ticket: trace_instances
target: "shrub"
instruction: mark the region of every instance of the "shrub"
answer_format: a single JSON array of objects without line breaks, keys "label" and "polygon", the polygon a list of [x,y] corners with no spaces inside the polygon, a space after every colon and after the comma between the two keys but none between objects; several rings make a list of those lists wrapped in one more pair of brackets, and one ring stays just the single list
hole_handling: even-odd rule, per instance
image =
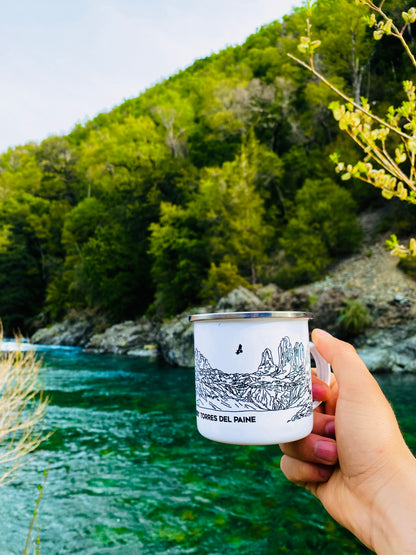
[{"label": "shrub", "polygon": [[222,261],[218,267],[215,263],[212,263],[207,278],[203,283],[202,294],[203,301],[207,303],[215,303],[222,297],[226,295],[237,287],[241,286],[249,288],[250,284],[239,274],[237,266],[229,261]]},{"label": "shrub", "polygon": [[340,325],[341,332],[344,336],[351,337],[357,336],[364,332],[366,328],[370,325],[371,321],[370,313],[363,303],[359,300],[354,299],[350,299],[346,301],[344,306],[340,309],[338,321]]}]

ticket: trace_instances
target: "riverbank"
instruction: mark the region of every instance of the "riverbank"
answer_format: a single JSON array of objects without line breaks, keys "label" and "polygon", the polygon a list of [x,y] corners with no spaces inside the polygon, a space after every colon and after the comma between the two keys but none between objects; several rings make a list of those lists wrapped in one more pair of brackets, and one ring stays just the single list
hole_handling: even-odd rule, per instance
[{"label": "riverbank", "polygon": [[[372,372],[416,372],[416,282],[398,268],[398,259],[390,254],[384,246],[385,237],[379,237],[375,243],[364,245],[360,252],[337,263],[323,280],[285,292],[272,284],[248,290],[239,286],[215,305],[195,308],[168,321],[157,323],[143,317],[138,320],[119,323],[98,333],[92,322],[87,319],[72,318],[37,331],[31,338],[32,343],[79,346],[92,352],[122,354],[133,356],[160,357],[172,366],[193,367],[193,330],[188,318],[189,313],[256,310],[307,310],[315,313],[310,327],[322,327],[341,337],[352,341]],[[363,310],[367,316],[362,332],[355,336],[346,330],[343,316],[352,302]]]}]

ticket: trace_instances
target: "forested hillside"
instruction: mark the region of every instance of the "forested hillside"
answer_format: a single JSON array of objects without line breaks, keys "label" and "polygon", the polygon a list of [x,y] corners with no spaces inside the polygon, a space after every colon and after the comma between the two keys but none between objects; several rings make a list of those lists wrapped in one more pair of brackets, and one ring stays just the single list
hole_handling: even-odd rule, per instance
[{"label": "forested hillside", "polygon": [[[363,236],[356,216],[371,205],[386,202],[375,188],[351,181],[342,182],[328,156],[335,151],[352,160],[359,157],[351,140],[342,134],[327,107],[335,95],[286,55],[296,54],[300,36],[305,34],[306,9],[301,8],[283,19],[266,25],[242,44],[206,58],[116,108],[74,128],[70,135],[50,137],[39,145],[31,143],[9,150],[0,157],[0,314],[7,332],[20,327],[21,331],[62,318],[71,310],[97,312],[111,322],[146,315],[169,316],[193,305],[217,299],[237,285],[274,282],[285,288],[321,278],[331,262],[357,249]],[[402,99],[402,81],[412,76],[398,40],[388,37],[376,43],[363,18],[364,11],[351,0],[316,0],[311,17],[314,37],[322,42],[316,58],[320,71],[356,100],[365,95],[376,113]],[[412,4],[397,0],[388,0],[384,8],[395,17]],[[411,213],[402,208],[399,231],[413,231]],[[414,42],[410,33],[406,38],[413,49]]]}]

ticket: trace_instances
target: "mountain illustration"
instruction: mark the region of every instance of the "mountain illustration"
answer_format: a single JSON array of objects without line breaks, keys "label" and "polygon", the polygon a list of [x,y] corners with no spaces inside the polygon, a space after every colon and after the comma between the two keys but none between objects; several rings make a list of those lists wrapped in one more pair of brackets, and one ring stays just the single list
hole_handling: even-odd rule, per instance
[{"label": "mountain illustration", "polygon": [[310,414],[311,389],[309,379],[305,378],[305,350],[303,344],[298,342],[292,347],[289,337],[284,337],[280,342],[278,348],[278,363],[274,362],[271,348],[266,348],[262,353],[260,363],[257,369],[250,373],[229,373],[212,367],[208,360],[201,352],[196,349],[195,354],[195,372],[197,407],[203,409],[226,411],[266,411],[299,408],[298,412],[290,420],[294,420]]},{"label": "mountain illustration", "polygon": [[259,374],[271,374],[278,371],[278,367],[274,363],[272,354],[271,349],[267,348],[263,351],[260,364],[256,373]]}]

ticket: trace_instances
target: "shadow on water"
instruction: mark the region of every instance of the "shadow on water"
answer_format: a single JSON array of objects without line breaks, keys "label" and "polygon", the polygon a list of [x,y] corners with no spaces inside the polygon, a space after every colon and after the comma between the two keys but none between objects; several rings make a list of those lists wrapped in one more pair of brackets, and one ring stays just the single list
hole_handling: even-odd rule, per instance
[{"label": "shadow on water", "polygon": [[[330,518],[311,494],[287,482],[279,470],[280,453],[277,446],[257,447],[223,445],[206,440],[197,434],[194,417],[194,377],[192,369],[175,369],[159,366],[152,360],[89,354],[76,350],[56,350],[44,351],[43,387],[51,400],[45,426],[55,434],[37,451],[35,459],[20,472],[18,480],[0,489],[0,516],[1,520],[0,553],[21,555],[44,469],[50,467],[35,531],[41,541],[41,552],[49,554],[130,554],[265,555],[279,553],[361,554],[370,552]],[[415,376],[398,377],[382,376],[380,383],[397,409],[407,438],[415,449]]]}]

